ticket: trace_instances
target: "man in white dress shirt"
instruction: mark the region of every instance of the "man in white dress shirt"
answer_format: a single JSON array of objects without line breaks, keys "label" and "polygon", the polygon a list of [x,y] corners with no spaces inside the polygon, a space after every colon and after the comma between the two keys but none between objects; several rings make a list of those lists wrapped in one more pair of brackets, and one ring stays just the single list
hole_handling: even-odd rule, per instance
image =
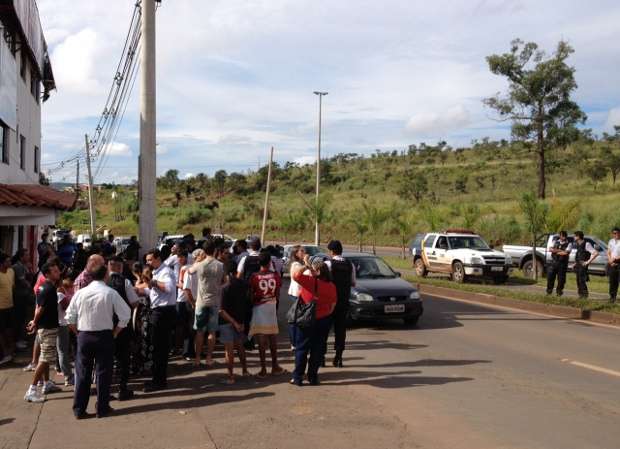
[{"label": "man in white dress shirt", "polygon": [[[81,289],[74,295],[66,312],[65,318],[72,331],[77,332],[77,341],[76,370],[73,411],[76,419],[82,419],[88,416],[86,412],[90,394],[93,366],[96,361],[97,402],[96,407],[96,413],[99,418],[107,416],[113,411],[109,405],[111,384],[113,371],[114,339],[127,324],[131,316],[130,309],[121,296],[104,282],[108,269],[104,266],[98,266],[95,272],[91,273],[93,281],[86,287]],[[114,327],[114,314],[118,319],[118,323]]]},{"label": "man in white dress shirt", "polygon": [[176,317],[176,283],[173,271],[162,262],[160,250],[152,249],[146,255],[146,262],[152,269],[153,276],[148,288],[143,289],[139,293],[149,297],[151,310],[152,341],[153,351],[152,382],[144,385],[144,392],[150,392],[165,389],[167,385],[167,378],[168,356],[170,344],[170,336],[174,328]]},{"label": "man in white dress shirt", "polygon": [[607,253],[608,261],[609,290],[610,300],[611,303],[615,303],[616,301],[620,277],[620,228],[616,227],[612,230],[612,239],[609,240]]}]

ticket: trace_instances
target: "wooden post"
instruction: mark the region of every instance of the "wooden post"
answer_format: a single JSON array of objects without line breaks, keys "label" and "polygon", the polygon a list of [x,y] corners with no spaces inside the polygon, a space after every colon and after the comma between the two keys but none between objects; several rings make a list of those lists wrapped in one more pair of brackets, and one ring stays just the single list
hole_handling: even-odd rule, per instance
[{"label": "wooden post", "polygon": [[269,200],[271,177],[272,172],[273,154],[275,148],[271,147],[270,154],[268,169],[268,173],[266,191],[264,210],[261,234],[261,243],[264,244],[265,240],[266,227],[268,215],[268,204]]}]

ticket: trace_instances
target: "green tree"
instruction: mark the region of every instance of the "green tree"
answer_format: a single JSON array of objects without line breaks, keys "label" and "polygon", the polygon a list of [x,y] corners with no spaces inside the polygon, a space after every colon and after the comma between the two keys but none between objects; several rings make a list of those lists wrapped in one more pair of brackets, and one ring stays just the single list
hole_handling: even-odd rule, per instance
[{"label": "green tree", "polygon": [[355,213],[347,222],[352,226],[355,231],[356,236],[358,241],[358,248],[360,252],[363,251],[363,245],[364,237],[368,231],[368,228],[364,220],[364,217],[359,213]]},{"label": "green tree", "polygon": [[546,173],[545,160],[546,152],[552,145],[565,146],[577,139],[579,135],[576,125],[584,123],[587,117],[570,96],[577,86],[574,76],[575,69],[567,64],[567,60],[574,50],[566,41],[560,41],[555,52],[550,57],[538,49],[538,45],[532,42],[526,43],[518,39],[512,42],[510,52],[486,57],[491,73],[505,77],[509,82],[508,94],[503,97],[499,94],[483,101],[487,106],[497,111],[501,119],[512,121],[512,136],[518,139],[535,144],[538,164],[538,198],[544,199],[546,195]]},{"label": "green tree", "polygon": [[612,184],[615,185],[616,183],[617,177],[620,172],[620,155],[612,151],[611,147],[604,147],[601,152],[601,162],[603,167],[610,173],[612,180]]},{"label": "green tree", "polygon": [[399,196],[405,199],[414,198],[418,204],[428,192],[428,180],[424,173],[421,171],[406,170],[402,182],[398,191]]},{"label": "green tree", "polygon": [[362,209],[364,221],[368,229],[372,236],[372,248],[373,254],[376,254],[376,248],[377,236],[384,226],[385,222],[389,215],[385,209],[380,208],[373,204],[366,202],[362,203]]},{"label": "green tree", "polygon": [[549,212],[549,208],[547,204],[540,200],[532,193],[524,193],[519,204],[521,210],[525,218],[527,230],[532,238],[532,248],[533,276],[536,281],[538,278],[538,265],[536,262],[536,243],[539,237],[547,228],[547,217]]},{"label": "green tree", "polygon": [[391,223],[392,229],[398,232],[401,244],[401,257],[406,260],[406,245],[414,230],[415,225],[415,221],[412,213],[407,210],[407,208],[401,205],[395,204],[392,208],[393,214],[391,218]]},{"label": "green tree", "polygon": [[218,170],[214,175],[214,180],[216,188],[217,188],[218,196],[221,200],[224,194],[224,190],[226,182],[228,176],[226,171],[224,170]]},{"label": "green tree", "polygon": [[288,243],[288,236],[292,233],[296,232],[303,231],[307,222],[307,213],[300,211],[289,210],[280,218],[280,228],[284,235],[284,244]]}]

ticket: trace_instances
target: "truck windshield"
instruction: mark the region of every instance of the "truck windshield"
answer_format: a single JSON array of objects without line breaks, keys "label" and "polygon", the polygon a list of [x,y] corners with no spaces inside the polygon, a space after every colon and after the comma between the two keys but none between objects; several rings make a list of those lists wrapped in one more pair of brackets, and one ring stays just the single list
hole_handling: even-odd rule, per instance
[{"label": "truck windshield", "polygon": [[486,242],[481,238],[477,236],[460,236],[456,237],[448,237],[451,249],[463,249],[482,250],[486,250],[490,249]]}]

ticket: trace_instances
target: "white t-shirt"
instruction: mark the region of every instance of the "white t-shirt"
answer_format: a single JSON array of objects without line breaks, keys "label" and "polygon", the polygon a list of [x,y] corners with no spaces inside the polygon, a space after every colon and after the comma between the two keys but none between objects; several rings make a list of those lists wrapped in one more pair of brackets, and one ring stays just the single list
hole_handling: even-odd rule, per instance
[{"label": "white t-shirt", "polygon": [[[178,283],[182,285],[184,285],[185,280],[188,276],[189,275],[188,270],[190,266],[191,265],[186,265],[182,267],[181,267],[179,272],[179,276]],[[177,292],[177,302],[186,302],[187,300],[186,295],[184,289],[178,287]]]},{"label": "white t-shirt", "polygon": [[196,273],[191,273],[187,270],[183,282],[183,290],[190,290],[195,302],[198,294],[198,277]]},{"label": "white t-shirt", "polygon": [[613,259],[620,259],[620,240],[612,239],[608,242],[608,248]]},{"label": "white t-shirt", "polygon": [[65,318],[65,309],[62,307],[61,302],[65,299],[66,295],[63,293],[59,291],[57,294],[58,300],[57,309],[58,307],[59,326],[67,326],[68,324],[67,320]]},{"label": "white t-shirt", "polygon": [[292,274],[302,268],[303,268],[303,266],[300,262],[296,261],[295,261],[291,264],[290,271],[291,277],[290,286],[288,292],[289,295],[294,297],[298,297],[300,292],[301,286],[292,278]]}]

